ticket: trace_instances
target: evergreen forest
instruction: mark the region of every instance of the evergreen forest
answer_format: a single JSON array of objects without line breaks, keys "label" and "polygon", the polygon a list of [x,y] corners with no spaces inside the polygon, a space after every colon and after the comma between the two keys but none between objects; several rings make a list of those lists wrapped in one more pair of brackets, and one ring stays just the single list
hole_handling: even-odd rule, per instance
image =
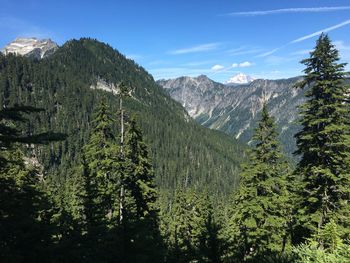
[{"label": "evergreen forest", "polygon": [[308,57],[303,60],[304,76],[293,88],[307,90],[305,103],[299,107],[300,130],[294,135],[297,143],[294,161],[284,154],[279,141],[275,121],[264,101],[258,124],[248,146],[225,134],[202,127],[189,117],[185,110],[166,93],[143,68],[108,45],[89,38],[68,41],[49,56],[42,59],[11,54],[0,54],[0,262],[10,263],[35,262],[120,262],[124,263],[153,262],[239,262],[342,263],[350,262],[350,122],[349,87],[345,80],[348,76],[337,50],[327,34],[322,34]]}]

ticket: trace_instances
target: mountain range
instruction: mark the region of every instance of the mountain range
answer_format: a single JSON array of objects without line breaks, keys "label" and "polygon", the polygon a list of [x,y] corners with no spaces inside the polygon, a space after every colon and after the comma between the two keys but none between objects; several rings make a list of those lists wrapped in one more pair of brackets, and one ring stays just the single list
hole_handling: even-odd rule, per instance
[{"label": "mountain range", "polygon": [[[86,143],[92,128],[91,119],[101,101],[105,100],[117,119],[119,102],[117,84],[122,81],[132,88],[131,97],[127,99],[124,104],[129,115],[135,115],[144,133],[145,141],[149,144],[155,171],[157,185],[162,189],[172,189],[179,187],[193,186],[198,189],[205,188],[220,195],[230,192],[237,185],[240,164],[244,159],[245,146],[222,132],[211,130],[201,126],[192,119],[181,105],[170,97],[154,80],[152,76],[141,67],[108,45],[93,39],[83,38],[79,40],[72,40],[59,47],[48,41],[18,39],[8,45],[0,56],[0,102],[5,105],[19,104],[38,107],[46,110],[37,116],[30,116],[30,124],[27,132],[33,133],[48,130],[68,134],[67,140],[53,145],[36,147],[33,154],[46,171],[53,176],[49,179],[61,184],[81,162],[81,149]],[[39,56],[32,56],[34,52],[38,52]],[[117,121],[114,128],[118,129]]]},{"label": "mountain range", "polygon": [[306,90],[294,88],[295,83],[302,78],[298,77],[288,79],[272,80],[258,79],[251,82],[234,87],[213,81],[206,76],[202,75],[194,78],[190,77],[183,77],[167,80],[159,80],[158,84],[163,87],[172,98],[179,102],[186,109],[190,116],[203,126],[213,129],[222,131],[245,143],[249,143],[251,139],[254,129],[259,118],[259,113],[262,108],[263,102],[266,102],[268,109],[275,118],[280,135],[280,139],[286,152],[290,155],[295,149],[295,145],[294,134],[298,131],[299,127],[297,123],[298,115],[298,105],[302,104],[305,100],[304,94]]}]

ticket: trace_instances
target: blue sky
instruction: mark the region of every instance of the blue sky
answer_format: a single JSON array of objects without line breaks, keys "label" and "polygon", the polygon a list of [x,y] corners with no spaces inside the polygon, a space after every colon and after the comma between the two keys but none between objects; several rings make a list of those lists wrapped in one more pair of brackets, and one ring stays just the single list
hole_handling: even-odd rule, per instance
[{"label": "blue sky", "polygon": [[0,46],[2,47],[19,36],[35,36],[41,38],[51,38],[60,45],[71,38],[90,37],[106,42],[148,70],[156,79],[177,77],[182,75],[193,76],[204,74],[217,81],[225,81],[238,72],[242,72],[256,77],[276,79],[300,75],[303,68],[298,62],[308,55],[308,51],[313,48],[318,34],[326,30],[340,51],[342,59],[346,62],[350,62],[350,0],[344,0],[243,0],[140,0],[116,1],[71,0],[49,1],[27,0],[23,1],[9,0],[0,0]]}]

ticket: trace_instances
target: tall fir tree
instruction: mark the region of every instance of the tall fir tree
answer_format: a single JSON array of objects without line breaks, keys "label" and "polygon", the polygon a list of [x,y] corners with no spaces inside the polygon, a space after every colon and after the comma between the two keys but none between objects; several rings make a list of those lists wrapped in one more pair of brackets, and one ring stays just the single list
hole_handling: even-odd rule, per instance
[{"label": "tall fir tree", "polygon": [[83,172],[77,181],[84,185],[85,189],[77,191],[79,195],[73,206],[72,213],[79,216],[80,207],[83,203],[86,217],[87,231],[87,247],[95,258],[103,259],[102,254],[108,250],[106,261],[110,262],[111,254],[117,260],[124,262],[158,262],[162,260],[163,250],[158,223],[158,210],[156,206],[157,194],[154,182],[154,175],[151,162],[148,156],[148,152],[141,133],[134,119],[128,121],[121,105],[122,113],[120,140],[118,136],[114,135],[112,128],[114,120],[109,112],[106,104],[102,102],[93,121],[94,127],[88,143],[84,148],[84,159]]},{"label": "tall fir tree", "polygon": [[87,257],[103,260],[102,259],[106,256],[103,252],[103,250],[107,251],[109,244],[117,245],[118,237],[114,234],[110,234],[119,226],[119,202],[121,181],[119,171],[120,167],[119,152],[119,148],[112,127],[114,121],[106,103],[102,101],[98,108],[92,123],[94,126],[88,143],[84,146],[84,154],[83,171],[81,181],[85,182],[86,197],[83,201],[85,208],[87,236],[86,237],[86,247]]},{"label": "tall fir tree", "polygon": [[304,80],[298,84],[298,87],[312,86],[306,94],[307,100],[300,108],[302,130],[296,136],[298,148],[296,152],[301,158],[296,170],[296,174],[301,176],[302,184],[299,193],[301,199],[299,220],[304,229],[297,234],[302,238],[307,238],[316,233],[332,219],[341,225],[349,235],[350,211],[349,207],[350,193],[350,145],[349,106],[347,102],[349,89],[344,82],[345,78],[344,63],[339,63],[339,54],[327,35],[322,34],[317,41],[315,49],[310,53],[310,57],[300,62],[306,66]]},{"label": "tall fir tree", "polygon": [[261,119],[253,137],[254,147],[251,153],[249,162],[243,169],[241,176],[240,186],[238,190],[234,195],[231,216],[228,223],[227,234],[231,244],[230,251],[235,253],[226,255],[229,258],[238,258],[242,261],[253,258],[261,254],[266,254],[278,252],[283,252],[289,244],[289,239],[287,229],[289,223],[287,217],[288,208],[286,204],[288,201],[288,195],[286,185],[286,177],[289,171],[288,165],[281,153],[277,137],[274,120],[269,114],[265,103],[261,114]]},{"label": "tall fir tree", "polygon": [[127,178],[125,178],[125,183],[132,193],[135,199],[137,208],[137,216],[140,218],[148,218],[157,221],[157,217],[158,209],[156,205],[157,195],[154,179],[154,174],[151,161],[149,155],[146,144],[143,141],[142,132],[137,126],[136,120],[133,118],[129,121],[125,141],[125,156],[131,164],[131,171]]},{"label": "tall fir tree", "polygon": [[122,158],[125,167],[123,176],[124,196],[124,216],[121,225],[128,240],[126,249],[131,262],[160,262],[164,253],[163,246],[159,230],[159,209],[157,206],[157,201],[158,195],[154,180],[154,174],[151,160],[150,160],[147,147],[143,140],[142,132],[138,127],[135,118],[131,117],[126,126],[124,142],[124,154]]}]

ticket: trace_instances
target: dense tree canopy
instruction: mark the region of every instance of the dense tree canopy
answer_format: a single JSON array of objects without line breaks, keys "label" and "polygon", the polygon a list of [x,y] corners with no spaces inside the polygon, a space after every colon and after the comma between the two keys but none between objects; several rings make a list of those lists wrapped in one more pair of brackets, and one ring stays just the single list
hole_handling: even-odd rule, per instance
[{"label": "dense tree canopy", "polygon": [[304,80],[298,86],[313,85],[306,95],[308,100],[301,108],[301,120],[302,130],[296,134],[298,149],[296,153],[300,155],[301,159],[297,167],[296,173],[302,177],[302,185],[300,189],[301,202],[300,207],[300,221],[306,229],[302,236],[307,237],[318,232],[322,227],[333,219],[348,231],[350,217],[348,204],[350,196],[350,142],[349,109],[347,101],[349,89],[344,82],[345,73],[344,69],[345,63],[339,63],[339,54],[327,35],[322,34],[318,40],[315,48],[310,54],[310,58],[301,61],[306,65]]},{"label": "dense tree canopy", "polygon": [[[91,39],[71,40],[46,59],[36,61],[21,56],[0,54],[0,185],[0,262],[238,262],[302,262],[337,263],[350,261],[349,229],[350,169],[349,111],[348,88],[344,83],[344,64],[340,63],[338,54],[327,35],[321,35],[314,50],[303,62],[306,66],[304,79],[298,86],[310,85],[306,102],[301,108],[300,120],[302,128],[297,135],[299,161],[294,171],[281,152],[274,122],[265,103],[250,146],[249,159],[245,158],[244,147],[228,136],[198,126],[177,103],[170,99],[144,70],[107,45]],[[238,184],[238,170],[242,162],[242,169]]]}]

